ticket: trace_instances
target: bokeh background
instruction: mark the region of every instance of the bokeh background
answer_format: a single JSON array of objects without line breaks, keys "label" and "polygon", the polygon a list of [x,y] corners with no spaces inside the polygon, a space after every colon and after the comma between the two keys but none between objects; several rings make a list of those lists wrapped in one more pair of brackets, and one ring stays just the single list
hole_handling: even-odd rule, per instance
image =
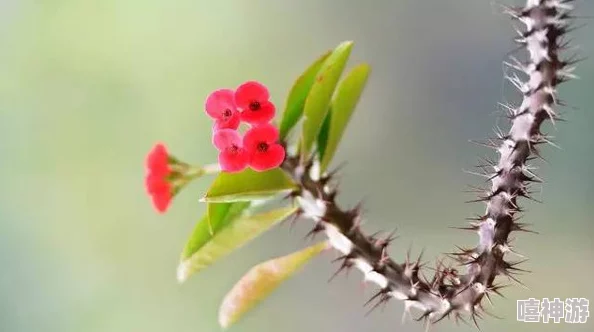
[{"label": "bokeh background", "polygon": [[[174,153],[195,164],[215,162],[216,154],[210,143],[210,124],[202,109],[204,98],[215,88],[234,87],[247,80],[257,79],[270,87],[274,100],[281,109],[294,78],[321,53],[344,40],[355,40],[351,64],[366,61],[375,69],[335,160],[348,162],[342,173],[342,203],[347,207],[365,199],[367,231],[399,229],[400,237],[391,252],[400,261],[410,244],[416,254],[424,247],[427,260],[455,247],[475,244],[476,235],[448,228],[483,210],[483,205],[462,203],[474,197],[464,193],[467,184],[479,184],[481,180],[462,172],[490,152],[467,141],[491,136],[494,124],[506,125],[498,116],[497,102],[518,102],[518,94],[504,81],[502,61],[515,48],[510,20],[490,1],[460,0],[373,0],[253,0],[249,1],[153,0],[0,0],[0,332],[163,332],[218,332],[217,311],[221,299],[242,274],[258,262],[302,248],[310,223],[304,222],[291,231],[287,226],[278,227],[181,285],[176,284],[175,270],[182,247],[205,207],[197,202],[210,180],[197,181],[179,196],[168,215],[156,216],[143,189],[144,156],[155,141],[164,141]],[[593,300],[594,154],[592,95],[594,84],[594,25],[589,18],[579,20],[587,25],[571,34],[582,55],[590,58],[580,64],[577,74],[582,78],[563,85],[560,95],[572,108],[565,108],[567,121],[549,129],[563,149],[545,148],[546,163],[538,163],[546,185],[534,188],[544,204],[526,203],[526,219],[540,235],[519,234],[516,249],[531,259],[523,266],[533,272],[521,278],[529,289],[516,286],[505,289],[506,299],[495,299],[492,312],[504,320],[489,318],[481,324],[483,331],[592,331],[594,317],[586,324],[531,324],[516,322],[516,299],[583,297]],[[315,260],[230,331],[424,331],[421,323],[400,324],[403,303],[394,302],[366,317],[362,305],[372,294],[372,288],[361,289],[359,272],[326,283],[335,270],[332,253]],[[442,331],[470,331],[475,329],[445,321],[436,328]],[[593,16],[594,2],[581,0],[576,15]]]}]

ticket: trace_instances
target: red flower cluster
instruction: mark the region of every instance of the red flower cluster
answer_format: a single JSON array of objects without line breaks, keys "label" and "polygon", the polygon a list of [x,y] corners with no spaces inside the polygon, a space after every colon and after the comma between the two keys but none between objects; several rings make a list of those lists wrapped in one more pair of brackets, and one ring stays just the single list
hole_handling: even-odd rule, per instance
[{"label": "red flower cluster", "polygon": [[[239,86],[235,91],[228,89],[216,90],[208,96],[205,106],[207,114],[215,120],[213,128],[213,143],[219,152],[219,164],[224,172],[238,172],[250,167],[257,171],[264,171],[278,167],[283,161],[285,157],[285,149],[278,143],[279,131],[270,122],[275,116],[275,105],[269,100],[270,96],[267,87],[255,81],[249,81]],[[251,127],[242,138],[237,129],[242,121],[248,123]]]},{"label": "red flower cluster", "polygon": [[145,177],[145,186],[148,193],[151,196],[154,207],[159,213],[163,213],[167,210],[172,198],[172,188],[167,178],[170,176],[171,172],[169,165],[169,155],[166,147],[162,144],[158,142],[149,153],[146,159],[146,169],[147,173]]}]

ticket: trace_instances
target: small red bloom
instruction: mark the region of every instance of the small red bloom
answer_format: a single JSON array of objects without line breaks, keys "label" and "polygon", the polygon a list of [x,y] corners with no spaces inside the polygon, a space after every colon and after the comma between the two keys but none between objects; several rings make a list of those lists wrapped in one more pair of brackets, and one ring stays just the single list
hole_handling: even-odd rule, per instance
[{"label": "small red bloom", "polygon": [[275,116],[275,105],[269,101],[269,90],[263,85],[254,81],[249,81],[239,86],[235,92],[234,100],[237,106],[242,110],[240,119],[252,125],[263,124],[268,122]]},{"label": "small red bloom", "polygon": [[285,157],[285,149],[277,142],[279,135],[279,131],[273,125],[267,124],[256,126],[246,132],[243,141],[244,146],[250,156],[249,166],[256,171],[266,171],[278,167],[283,161]]},{"label": "small red bloom", "polygon": [[169,156],[166,148],[164,144],[158,142],[152,149],[147,156],[146,161],[146,167],[148,172],[160,175],[168,174],[170,172],[169,168],[168,161]]},{"label": "small red bloom", "polygon": [[249,157],[245,149],[244,150],[241,137],[237,131],[230,129],[221,129],[213,133],[213,143],[220,152],[218,158],[221,169],[223,171],[231,173],[242,171],[248,166]]},{"label": "small red bloom", "polygon": [[208,96],[205,105],[206,112],[211,118],[215,119],[215,129],[238,129],[240,122],[240,115],[234,100],[234,91],[227,89],[221,89],[215,91]]},{"label": "small red bloom", "polygon": [[149,153],[146,159],[146,167],[147,173],[145,179],[145,186],[147,193],[151,196],[154,207],[160,213],[164,213],[170,204],[172,197],[171,190],[171,186],[167,179],[171,172],[168,162],[169,159],[169,155],[166,148],[162,143],[157,143]]}]

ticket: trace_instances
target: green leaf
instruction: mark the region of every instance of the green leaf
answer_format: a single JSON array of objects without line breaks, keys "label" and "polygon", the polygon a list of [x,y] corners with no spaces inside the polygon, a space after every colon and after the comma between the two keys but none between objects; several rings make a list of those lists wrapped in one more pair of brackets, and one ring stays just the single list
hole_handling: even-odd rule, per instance
[{"label": "green leaf", "polygon": [[224,224],[218,227],[214,227],[214,235],[210,235],[207,223],[207,219],[203,218],[197,225],[184,250],[177,272],[177,277],[179,282],[184,282],[191,275],[209,266],[219,259],[229,254],[234,250],[239,248],[263,233],[279,222],[287,218],[297,211],[297,207],[287,207],[269,211],[249,216],[241,216],[231,219],[229,213],[233,213],[232,209],[241,209],[240,205],[233,203],[226,215]]},{"label": "green leaf", "polygon": [[326,119],[328,132],[321,131],[318,141],[323,146],[318,146],[318,150],[320,151],[321,167],[322,172],[326,170],[333,158],[340,141],[356,106],[359,100],[368,78],[371,69],[369,65],[365,64],[361,64],[356,67],[346,75],[344,79],[339,83],[330,108],[331,110]]},{"label": "green leaf", "polygon": [[322,65],[331,53],[331,51],[328,51],[320,57],[304,71],[301,75],[295,82],[288,95],[279,130],[280,132],[280,138],[282,141],[297,123],[302,116],[306,98]]},{"label": "green leaf", "polygon": [[296,185],[288,175],[281,168],[278,168],[263,172],[259,172],[249,169],[239,173],[222,173],[218,175],[204,197],[200,201],[211,202],[227,202],[248,201],[267,198],[285,192],[289,192],[295,189]]},{"label": "green leaf", "polygon": [[234,203],[209,203],[207,207],[207,212],[194,228],[192,235],[186,244],[182,253],[181,258],[182,261],[186,260],[199,250],[202,246],[210,240],[213,236],[218,231],[231,221],[238,217],[250,206],[250,202],[238,202]]},{"label": "green leaf", "polygon": [[317,145],[318,153],[321,161],[325,153],[329,133],[332,114],[332,110],[331,107],[322,125],[320,132],[318,136]]},{"label": "green leaf", "polygon": [[225,225],[225,223],[236,218],[241,215],[242,212],[250,206],[250,202],[237,202],[233,203],[207,203],[207,214],[211,223],[213,226],[213,230],[216,230]]},{"label": "green leaf", "polygon": [[301,145],[301,151],[303,155],[307,156],[318,135],[328,111],[330,101],[336,86],[349,58],[353,44],[351,41],[341,43],[331,54],[325,61],[316,77],[316,79],[306,99],[303,112],[305,117],[302,130]]},{"label": "green leaf", "polygon": [[224,226],[228,221],[232,220],[240,215],[250,204],[250,202],[238,202],[234,203],[207,203],[207,213],[209,226],[211,235],[213,235],[215,230],[217,230]]},{"label": "green leaf", "polygon": [[277,288],[283,282],[300,270],[301,267],[328,247],[328,242],[322,242],[289,255],[273,259],[262,263],[249,270],[231,290],[225,297],[219,309],[219,323],[223,328],[227,328],[239,320],[242,316],[259,303]]}]

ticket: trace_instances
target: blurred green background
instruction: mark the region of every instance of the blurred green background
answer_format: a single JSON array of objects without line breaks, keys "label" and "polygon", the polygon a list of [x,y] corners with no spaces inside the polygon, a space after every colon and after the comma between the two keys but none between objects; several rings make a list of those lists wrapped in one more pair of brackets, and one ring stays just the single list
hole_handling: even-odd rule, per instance
[{"label": "blurred green background", "polygon": [[[217,331],[217,308],[224,295],[246,270],[260,261],[301,248],[310,225],[306,221],[291,231],[286,225],[277,228],[180,286],[175,281],[175,270],[182,247],[205,207],[197,202],[210,180],[200,180],[182,193],[166,216],[156,216],[143,190],[144,156],[155,141],[163,140],[174,153],[193,163],[212,163],[217,156],[210,143],[210,124],[201,107],[210,91],[255,79],[267,84],[280,109],[295,77],[321,53],[344,40],[356,41],[351,63],[368,61],[375,70],[334,161],[349,161],[342,174],[342,203],[347,207],[365,199],[367,231],[399,229],[400,235],[391,252],[399,261],[410,244],[416,254],[425,247],[426,259],[476,242],[476,235],[447,228],[464,224],[464,218],[483,211],[483,205],[462,203],[474,197],[464,193],[465,186],[482,181],[462,172],[490,152],[467,141],[491,136],[495,123],[507,126],[497,115],[496,102],[518,101],[518,95],[503,79],[502,62],[514,48],[511,22],[489,1],[461,0],[374,0],[300,0],[205,1],[195,0],[48,0],[44,1],[0,0],[0,332],[96,332]],[[534,272],[520,278],[530,289],[514,286],[505,290],[507,299],[496,299],[491,311],[505,319],[488,318],[482,325],[483,331],[592,331],[594,317],[586,324],[531,324],[516,322],[516,299],[584,297],[594,300],[593,274],[594,154],[592,95],[594,83],[594,62],[582,61],[577,72],[581,79],[562,86],[560,95],[571,107],[554,133],[563,150],[545,148],[546,163],[538,163],[546,184],[534,188],[544,204],[526,203],[526,219],[540,235],[519,234],[516,249],[531,259],[523,266]],[[230,331],[424,331],[420,323],[399,324],[403,305],[396,301],[366,317],[362,305],[372,294],[372,287],[362,290],[358,271],[326,283],[337,267],[330,264],[331,253],[313,262],[280,289]],[[579,54],[592,59],[594,27],[590,20],[580,20],[588,25],[572,33]],[[576,15],[594,15],[594,3],[578,0]],[[475,329],[446,322],[437,327],[440,331],[470,331]]]}]

